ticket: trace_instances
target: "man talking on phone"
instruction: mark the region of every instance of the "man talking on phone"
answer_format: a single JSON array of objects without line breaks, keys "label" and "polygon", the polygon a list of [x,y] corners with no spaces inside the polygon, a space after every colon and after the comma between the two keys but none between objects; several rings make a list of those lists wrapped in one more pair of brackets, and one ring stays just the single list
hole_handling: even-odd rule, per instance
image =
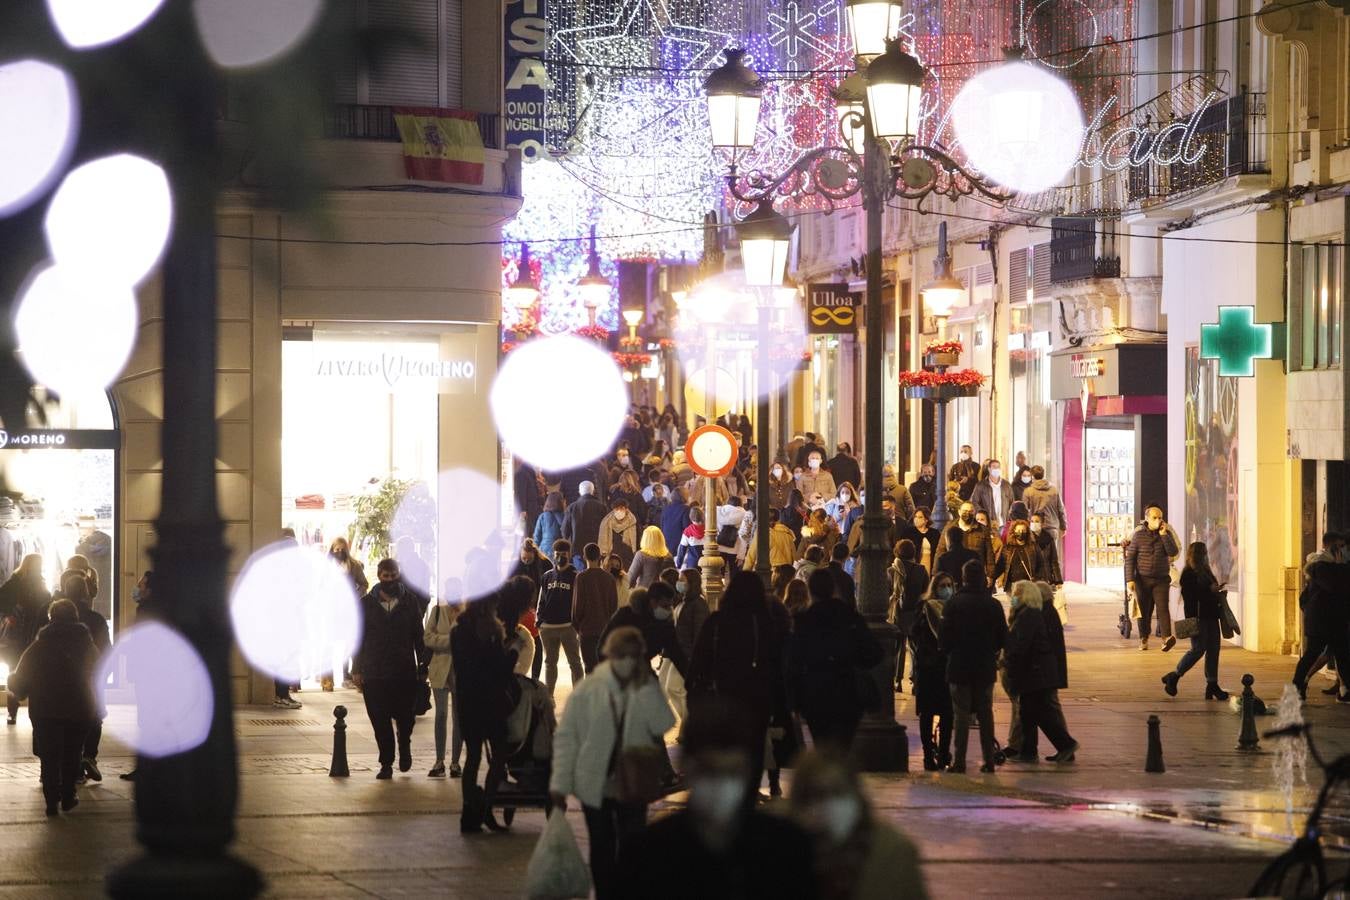
[{"label": "man talking on phone", "polygon": [[1156,608],[1161,633],[1164,639],[1162,650],[1168,652],[1175,644],[1175,638],[1172,634],[1169,605],[1170,575],[1171,561],[1180,554],[1180,547],[1175,533],[1165,521],[1162,509],[1155,505],[1146,508],[1144,521],[1138,526],[1125,553],[1125,571],[1127,591],[1136,597],[1139,609],[1140,649],[1147,651],[1152,627],[1152,617]]}]

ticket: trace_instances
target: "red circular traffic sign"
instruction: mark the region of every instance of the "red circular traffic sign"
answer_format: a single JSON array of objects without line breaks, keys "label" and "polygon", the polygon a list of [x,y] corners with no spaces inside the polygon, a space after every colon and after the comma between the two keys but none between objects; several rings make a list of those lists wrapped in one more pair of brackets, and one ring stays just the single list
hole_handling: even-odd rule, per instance
[{"label": "red circular traffic sign", "polygon": [[734,469],[739,453],[739,449],[734,436],[728,429],[717,425],[707,425],[695,430],[689,437],[685,446],[686,460],[693,472],[706,477],[720,477],[729,473]]}]

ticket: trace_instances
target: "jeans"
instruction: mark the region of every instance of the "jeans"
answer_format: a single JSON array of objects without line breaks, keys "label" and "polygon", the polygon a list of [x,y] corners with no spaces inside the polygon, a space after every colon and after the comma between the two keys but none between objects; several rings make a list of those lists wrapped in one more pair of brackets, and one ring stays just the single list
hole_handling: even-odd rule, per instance
[{"label": "jeans", "polygon": [[379,761],[382,766],[393,765],[395,752],[395,724],[397,724],[399,746],[407,746],[416,720],[413,710],[414,696],[414,683],[406,679],[369,679],[364,682],[363,694],[365,706],[373,729],[379,753]]},{"label": "jeans", "polygon": [[1297,663],[1293,678],[1293,682],[1300,690],[1304,689],[1319,657],[1325,652],[1334,657],[1338,675],[1344,679],[1350,677],[1350,644],[1347,640],[1347,633],[1343,625],[1337,625],[1327,629],[1319,629],[1316,633],[1310,632],[1306,634],[1305,651]]},{"label": "jeans", "polygon": [[545,681],[551,696],[557,683],[559,652],[560,648],[566,653],[573,686],[578,685],[584,676],[584,671],[581,658],[579,639],[575,628],[570,625],[540,625],[540,633],[544,649],[545,661]]},{"label": "jeans", "polygon": [[1152,578],[1137,576],[1135,583],[1140,612],[1139,626],[1141,640],[1146,641],[1152,632],[1151,622],[1155,609],[1163,638],[1171,635],[1170,610],[1169,606],[1170,580],[1167,576]]},{"label": "jeans", "polygon": [[538,633],[533,636],[535,651],[531,666],[531,678],[536,681],[539,680],[543,665],[544,659],[544,654],[542,640]]},{"label": "jeans", "polygon": [[40,718],[33,721],[33,749],[40,761],[40,779],[45,800],[50,807],[61,800],[69,800],[75,796],[76,783],[81,773],[83,749],[88,723],[54,719]]},{"label": "jeans", "polygon": [[993,696],[993,682],[986,684],[951,684],[950,689],[953,703],[955,723],[953,765],[959,769],[965,767],[970,721],[973,714],[979,724],[981,748],[985,765],[993,767],[995,748],[994,725],[992,708]]},{"label": "jeans", "polygon": [[600,641],[601,635],[597,634],[580,634],[578,638],[585,674],[591,674],[599,662]]},{"label": "jeans", "polygon": [[596,900],[609,900],[618,896],[618,886],[616,882],[618,858],[624,842],[645,827],[647,810],[645,805],[620,803],[611,799],[605,799],[601,808],[583,807],[590,843],[590,863],[595,890]]},{"label": "jeans", "polygon": [[1191,669],[1203,656],[1205,660],[1204,671],[1207,683],[1217,684],[1220,646],[1220,622],[1216,619],[1199,619],[1199,632],[1190,638],[1191,647],[1178,662],[1176,672],[1178,678]]},{"label": "jeans", "polygon": [[435,710],[433,724],[436,760],[440,762],[445,761],[447,718],[451,721],[451,764],[458,764],[462,752],[463,744],[459,721],[458,704],[454,702],[451,691],[447,688],[437,688],[432,691]]},{"label": "jeans", "polygon": [[1022,744],[1024,731],[1022,721],[1021,712],[1020,695],[1009,692],[1007,695],[1010,701],[1011,710],[1008,736],[1004,746],[1009,753],[1020,750]]},{"label": "jeans", "polygon": [[1019,755],[1024,758],[1036,758],[1039,731],[1043,731],[1059,753],[1072,748],[1075,743],[1065,728],[1055,689],[1049,688],[1044,690],[1028,691],[1020,695],[1020,714],[1022,722],[1022,741]]}]

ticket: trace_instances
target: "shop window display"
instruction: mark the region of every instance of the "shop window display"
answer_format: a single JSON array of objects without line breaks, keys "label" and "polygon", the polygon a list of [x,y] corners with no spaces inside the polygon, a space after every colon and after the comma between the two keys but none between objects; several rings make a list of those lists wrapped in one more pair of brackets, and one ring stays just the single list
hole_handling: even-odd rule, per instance
[{"label": "shop window display", "polygon": [[1122,583],[1124,560],[1122,542],[1129,539],[1137,522],[1135,506],[1135,433],[1133,429],[1087,428],[1085,436],[1086,470],[1085,526],[1085,551],[1088,584],[1115,588]]}]

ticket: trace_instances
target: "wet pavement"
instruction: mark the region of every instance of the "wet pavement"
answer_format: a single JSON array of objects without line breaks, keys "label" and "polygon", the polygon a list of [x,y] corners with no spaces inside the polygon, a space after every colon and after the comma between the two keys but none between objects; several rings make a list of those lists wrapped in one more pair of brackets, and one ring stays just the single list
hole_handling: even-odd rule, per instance
[{"label": "wet pavement", "polygon": [[[1141,652],[1114,631],[1119,595],[1079,588],[1070,592],[1070,689],[1061,695],[1071,731],[1082,746],[1076,765],[1006,765],[995,776],[922,773],[908,694],[897,697],[900,720],[911,728],[911,775],[865,777],[877,814],[903,829],[919,844],[934,897],[1113,897],[1239,897],[1298,827],[1322,780],[1314,767],[1292,794],[1292,821],[1274,774],[1275,743],[1264,740],[1258,754],[1235,750],[1241,719],[1224,703],[1204,700],[1200,668],[1185,676],[1178,698],[1165,697],[1159,680],[1183,650]],[[305,693],[300,711],[251,706],[237,712],[242,787],[236,852],[265,872],[269,897],[520,897],[526,861],[544,821],[539,811],[521,811],[510,834],[463,838],[458,834],[459,782],[426,778],[432,755],[429,717],[420,721],[414,736],[414,770],[389,782],[374,782],[375,748],[355,692]],[[0,898],[99,897],[104,872],[135,854],[131,784],[115,777],[133,764],[128,751],[107,736],[101,760],[106,780],[83,789],[78,810],[49,823],[44,815],[26,712],[17,725],[0,732],[0,790],[6,814],[0,825]],[[1254,674],[1256,693],[1274,706],[1293,666],[1293,658],[1249,653],[1225,645],[1221,659],[1221,683],[1236,694],[1244,671]],[[1332,682],[1316,678],[1305,709],[1325,756],[1350,751],[1350,709],[1319,693]],[[351,778],[327,778],[333,706],[341,701],[352,710],[348,735]],[[1148,718],[1160,716],[1166,773],[1144,773]],[[1325,824],[1332,842],[1350,847],[1350,803],[1334,802]],[[995,710],[1000,738],[1006,737],[1009,707],[999,691]],[[584,823],[574,810],[573,827],[584,841]],[[1350,855],[1337,854],[1332,868],[1350,863]]]}]

